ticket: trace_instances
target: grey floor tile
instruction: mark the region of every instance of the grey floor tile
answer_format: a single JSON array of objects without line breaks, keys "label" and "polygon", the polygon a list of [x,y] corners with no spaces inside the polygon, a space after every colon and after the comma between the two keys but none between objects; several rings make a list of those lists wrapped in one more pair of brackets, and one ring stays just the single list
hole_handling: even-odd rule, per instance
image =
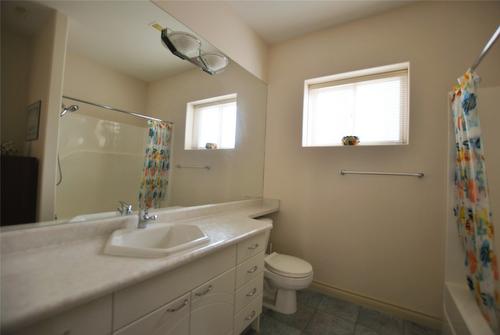
[{"label": "grey floor tile", "polygon": [[295,328],[289,326],[272,318],[267,315],[263,314],[260,321],[260,335],[300,335],[301,331]]},{"label": "grey floor tile", "polygon": [[373,330],[359,324],[356,324],[355,327],[354,335],[381,335],[379,334]]},{"label": "grey floor tile", "polygon": [[297,303],[301,305],[305,305],[311,307],[315,309],[317,308],[324,295],[318,292],[317,292],[305,289],[307,290],[303,290],[297,291]]},{"label": "grey floor tile", "polygon": [[405,335],[437,335],[441,334],[441,331],[439,330],[434,329],[426,327],[422,325],[409,321],[404,321],[405,327]]},{"label": "grey floor tile", "polygon": [[358,316],[360,306],[335,298],[331,297],[323,296],[318,306],[318,310],[344,319],[348,321],[355,322]]},{"label": "grey floor tile", "polygon": [[314,314],[315,310],[311,307],[304,305],[298,304],[297,308],[297,312],[293,314],[287,315],[270,310],[271,309],[264,308],[264,313],[268,316],[287,325],[300,330],[306,329],[305,328],[312,318]]},{"label": "grey floor tile", "polygon": [[314,335],[354,335],[354,323],[349,321],[324,312],[317,310],[313,317],[313,318],[306,328],[303,334]]},{"label": "grey floor tile", "polygon": [[358,315],[357,323],[376,332],[381,335],[404,335],[404,325],[402,320],[398,318],[392,316],[379,311],[374,310],[361,307]]}]

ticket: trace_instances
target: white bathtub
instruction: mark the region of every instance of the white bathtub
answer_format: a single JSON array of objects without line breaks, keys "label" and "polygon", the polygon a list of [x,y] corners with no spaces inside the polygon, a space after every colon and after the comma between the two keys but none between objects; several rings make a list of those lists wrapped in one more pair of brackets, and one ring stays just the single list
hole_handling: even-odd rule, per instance
[{"label": "white bathtub", "polygon": [[445,328],[442,335],[494,335],[494,334],[486,321],[483,317],[472,295],[469,291],[465,284],[463,285],[455,283],[450,283],[445,283],[444,300]]}]

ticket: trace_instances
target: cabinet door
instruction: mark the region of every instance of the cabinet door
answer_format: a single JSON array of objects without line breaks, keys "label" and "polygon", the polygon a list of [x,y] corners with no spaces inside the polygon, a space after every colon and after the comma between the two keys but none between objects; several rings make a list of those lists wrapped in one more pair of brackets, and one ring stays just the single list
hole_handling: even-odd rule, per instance
[{"label": "cabinet door", "polygon": [[141,318],[127,326],[124,327],[113,333],[115,335],[189,335],[190,292],[183,296]]},{"label": "cabinet door", "polygon": [[226,272],[203,285],[192,291],[191,316],[191,335],[218,335],[231,333],[233,328],[234,298],[235,272],[233,268],[232,270]]},{"label": "cabinet door", "polygon": [[107,335],[111,333],[112,315],[112,297],[109,295],[78,307],[20,330],[12,332],[6,331],[0,331],[1,335],[86,335],[90,334],[95,335]]}]

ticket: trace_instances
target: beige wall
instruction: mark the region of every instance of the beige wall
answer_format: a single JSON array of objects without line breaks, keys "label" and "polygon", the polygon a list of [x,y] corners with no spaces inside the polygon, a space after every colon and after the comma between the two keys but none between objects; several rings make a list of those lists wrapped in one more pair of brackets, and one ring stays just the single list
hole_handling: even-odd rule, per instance
[{"label": "beige wall", "polygon": [[29,77],[30,73],[32,41],[30,37],[17,33],[11,31],[2,26],[2,81],[1,86],[2,90],[1,136],[1,143],[12,140],[19,154],[24,154],[25,147],[26,113],[26,107],[28,103]]},{"label": "beige wall", "polygon": [[28,97],[29,103],[42,100],[40,116],[39,139],[30,143],[29,154],[39,159],[38,203],[37,214],[38,221],[46,221],[54,219],[56,170],[57,142],[60,106],[61,102],[62,84],[68,27],[67,17],[53,10],[48,21],[34,37],[32,60],[30,71],[30,87]]},{"label": "beige wall", "polygon": [[[500,14],[500,4],[489,2],[421,2],[375,16],[304,36],[275,46],[270,50],[264,196],[282,200],[272,237],[276,250],[302,257],[313,264],[316,281],[328,286],[394,305],[433,317],[441,317],[441,304],[444,263],[444,233],[446,220],[447,94],[451,86],[473,61],[497,25]],[[301,148],[301,137],[303,85],[305,79],[410,60],[411,68],[410,144],[406,146],[315,148]],[[426,175],[423,179],[375,176],[339,176],[340,168],[350,169],[392,171],[423,171]],[[480,69],[484,86],[500,81],[500,59],[498,49],[486,58]]]},{"label": "beige wall", "polygon": [[[265,121],[267,86],[262,82],[233,62],[228,69],[215,76],[210,76],[197,69],[192,70],[151,83],[149,87],[149,111],[151,115],[174,122],[173,151],[171,166],[171,175],[167,205],[194,205],[242,199],[246,197],[262,196],[263,178]],[[237,93],[237,127],[236,150],[184,150],[185,123],[187,102],[230,94]],[[188,169],[175,169],[176,164],[201,166],[210,165],[212,170]]]},{"label": "beige wall", "polygon": [[223,52],[244,68],[262,80],[266,81],[267,73],[268,48],[265,42],[231,10],[229,6],[220,1],[167,1],[153,0],[154,3],[191,29],[197,34],[208,40],[212,45]]},{"label": "beige wall", "polygon": [[[143,81],[124,74],[109,67],[101,64],[83,55],[70,51],[67,56],[64,80],[64,95],[81,99],[143,114],[147,114],[147,83]],[[104,119],[135,124],[139,126],[146,126],[146,122],[129,116],[69,100],[65,100],[64,104],[78,104],[82,113]]]}]

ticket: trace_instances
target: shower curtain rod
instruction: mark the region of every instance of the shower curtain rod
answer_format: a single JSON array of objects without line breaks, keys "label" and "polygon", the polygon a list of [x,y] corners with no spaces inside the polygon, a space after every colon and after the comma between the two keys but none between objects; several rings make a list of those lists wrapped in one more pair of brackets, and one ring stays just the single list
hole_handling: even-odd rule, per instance
[{"label": "shower curtain rod", "polygon": [[139,113],[123,110],[109,106],[96,103],[76,98],[62,95],[63,98],[87,104],[94,106],[103,108],[109,110],[118,112],[134,116],[136,117],[154,121],[165,122],[170,124],[174,123],[170,121],[165,121],[160,119],[144,115]]},{"label": "shower curtain rod", "polygon": [[482,60],[486,55],[497,40],[500,35],[500,25],[498,25],[496,30],[483,49],[475,62],[471,67],[472,72],[473,71],[478,67]]}]

